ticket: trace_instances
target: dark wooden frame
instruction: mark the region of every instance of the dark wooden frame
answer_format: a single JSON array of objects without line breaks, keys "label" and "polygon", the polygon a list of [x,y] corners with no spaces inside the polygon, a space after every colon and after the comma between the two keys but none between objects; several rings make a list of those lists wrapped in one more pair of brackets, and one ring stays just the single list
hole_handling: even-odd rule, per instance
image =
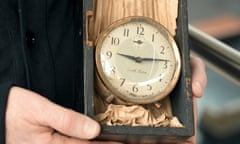
[{"label": "dark wooden frame", "polygon": [[[190,57],[189,58],[188,35],[187,0],[179,0],[179,13],[177,21],[177,31],[175,39],[180,49],[182,62],[181,76],[179,81],[176,87],[170,95],[171,102],[174,116],[177,116],[184,126],[184,128],[173,128],[167,127],[165,128],[161,127],[157,128],[147,127],[140,127],[118,126],[102,126],[102,130],[101,135],[98,139],[105,140],[115,140],[127,143],[153,142],[170,142],[182,140],[194,135],[194,127],[193,106],[191,84]],[[94,92],[94,68],[95,64],[94,55],[94,47],[87,45],[86,38],[87,38],[86,27],[86,12],[93,9],[93,0],[83,0],[83,25],[84,55],[84,108],[85,114],[89,116],[94,118],[94,104],[93,100]]]}]

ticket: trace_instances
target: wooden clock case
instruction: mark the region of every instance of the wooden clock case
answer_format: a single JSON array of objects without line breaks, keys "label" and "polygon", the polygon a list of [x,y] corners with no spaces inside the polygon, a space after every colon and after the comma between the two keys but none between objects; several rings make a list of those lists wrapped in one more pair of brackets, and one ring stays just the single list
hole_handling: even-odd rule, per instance
[{"label": "wooden clock case", "polygon": [[[193,103],[191,85],[191,74],[189,52],[190,54],[189,46],[188,33],[187,4],[187,0],[179,0],[178,10],[177,27],[175,39],[177,43],[180,50],[182,62],[181,75],[177,85],[170,95],[171,104],[173,113],[180,121],[184,126],[183,128],[161,127],[154,128],[152,127],[141,127],[119,126],[109,126],[101,125],[102,129],[101,134],[97,139],[104,140],[114,140],[123,142],[128,143],[167,143],[171,143],[175,141],[183,140],[189,137],[194,135],[194,124],[193,107]],[[83,13],[82,17],[83,21],[82,28],[83,26],[84,62],[84,108],[85,114],[93,118],[95,117],[94,112],[94,104],[93,100],[94,92],[94,80],[95,64],[94,47],[88,44],[88,34],[86,29],[88,28],[87,15],[88,11],[93,9],[93,0],[83,0]]]}]

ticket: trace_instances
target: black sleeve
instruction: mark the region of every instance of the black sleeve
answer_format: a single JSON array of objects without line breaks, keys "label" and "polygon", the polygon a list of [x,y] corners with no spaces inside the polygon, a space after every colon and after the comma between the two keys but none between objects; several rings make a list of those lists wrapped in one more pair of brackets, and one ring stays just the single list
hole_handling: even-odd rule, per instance
[{"label": "black sleeve", "polygon": [[9,90],[12,85],[12,83],[8,82],[6,83],[1,83],[0,86],[0,144],[5,144],[5,119],[6,105],[9,92]]},{"label": "black sleeve", "polygon": [[15,73],[13,73],[14,64],[17,59],[13,55],[15,51],[16,48],[17,50],[19,46],[19,42],[18,21],[18,13],[17,0],[0,0],[0,144],[5,144],[5,119],[6,105],[10,88],[13,84],[12,82],[16,83],[15,76],[12,75]]}]

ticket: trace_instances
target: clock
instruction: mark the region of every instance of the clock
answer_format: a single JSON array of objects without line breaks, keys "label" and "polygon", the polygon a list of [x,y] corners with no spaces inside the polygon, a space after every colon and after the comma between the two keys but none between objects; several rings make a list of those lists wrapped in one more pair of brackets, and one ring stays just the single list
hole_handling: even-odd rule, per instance
[{"label": "clock", "polygon": [[97,73],[100,82],[112,93],[115,98],[125,102],[127,104],[147,104],[159,101],[169,95],[169,94],[174,88],[178,81],[181,67],[181,61],[180,52],[176,43],[173,37],[164,26],[149,18],[140,16],[130,17],[124,18],[114,23],[105,30],[101,34],[96,41],[96,46],[95,57]]}]

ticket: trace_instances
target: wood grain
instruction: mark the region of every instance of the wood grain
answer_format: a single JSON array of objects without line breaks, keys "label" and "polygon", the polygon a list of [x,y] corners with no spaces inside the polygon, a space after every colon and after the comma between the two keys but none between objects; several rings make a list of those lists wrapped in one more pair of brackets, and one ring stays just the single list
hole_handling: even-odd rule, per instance
[{"label": "wood grain", "polygon": [[176,24],[176,20],[178,13],[178,0],[94,0],[94,13],[93,18],[91,21],[92,23],[90,29],[92,29],[90,33],[90,37],[91,37],[93,41],[95,41],[99,34],[110,25],[116,21],[126,17],[133,16],[142,16],[151,18],[158,22],[168,29],[170,33],[174,36],[177,25]]}]

